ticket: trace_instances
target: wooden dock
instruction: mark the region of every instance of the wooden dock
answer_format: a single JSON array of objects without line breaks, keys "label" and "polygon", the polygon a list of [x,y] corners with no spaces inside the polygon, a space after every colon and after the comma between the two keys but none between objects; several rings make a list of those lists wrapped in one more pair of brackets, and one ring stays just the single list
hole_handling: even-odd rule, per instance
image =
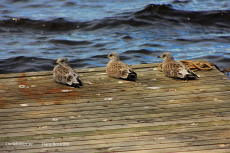
[{"label": "wooden dock", "polygon": [[200,79],[184,81],[165,77],[162,72],[157,70],[158,64],[143,64],[132,66],[138,75],[138,81],[132,82],[110,78],[106,75],[104,67],[98,68],[90,68],[77,70],[79,73],[84,84],[83,88],[73,88],[54,82],[52,76],[52,72],[34,72],[10,74],[0,74],[0,117],[1,121],[0,126],[0,152],[21,153],[44,152],[52,152],[95,153],[107,153],[114,152],[137,153],[230,153],[230,80],[216,69],[208,71],[199,71],[195,72],[200,75]]}]

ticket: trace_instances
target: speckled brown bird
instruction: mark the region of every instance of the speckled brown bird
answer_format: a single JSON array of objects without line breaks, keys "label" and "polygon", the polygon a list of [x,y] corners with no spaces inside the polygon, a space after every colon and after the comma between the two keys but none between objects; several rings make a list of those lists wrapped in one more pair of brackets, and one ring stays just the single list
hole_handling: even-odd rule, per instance
[{"label": "speckled brown bird", "polygon": [[183,64],[183,63],[175,61],[171,53],[167,52],[163,53],[160,57],[159,55],[158,58],[162,58],[164,60],[162,64],[162,71],[164,72],[165,76],[174,78],[189,79],[194,79],[198,78],[198,76]]},{"label": "speckled brown bird", "polygon": [[137,77],[137,74],[126,64],[120,61],[119,54],[115,52],[112,52],[107,56],[110,60],[107,65],[106,67],[106,71],[108,75],[109,76],[114,78],[118,78],[127,80],[132,81],[136,81]]},{"label": "speckled brown bird", "polygon": [[69,63],[68,58],[63,57],[59,59],[58,59],[55,64],[59,64],[58,65],[54,67],[53,72],[53,77],[56,82],[67,85],[75,87],[79,87],[78,88],[83,85],[81,80],[76,71],[69,66]]}]

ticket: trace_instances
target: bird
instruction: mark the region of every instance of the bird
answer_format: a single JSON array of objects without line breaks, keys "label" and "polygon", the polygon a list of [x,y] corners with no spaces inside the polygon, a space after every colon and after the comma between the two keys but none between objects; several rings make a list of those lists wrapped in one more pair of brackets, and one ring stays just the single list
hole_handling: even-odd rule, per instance
[{"label": "bird", "polygon": [[108,75],[108,76],[113,78],[122,79],[130,81],[136,81],[137,77],[137,74],[129,67],[130,66],[120,61],[119,54],[115,52],[110,52],[112,53],[109,53],[107,57],[110,59],[110,60],[107,65],[106,68],[106,72]]},{"label": "bird", "polygon": [[54,63],[58,65],[56,65],[53,70],[53,77],[56,82],[70,86],[77,88],[78,88],[83,85],[83,84],[80,78],[75,70],[69,66],[69,63],[68,58],[63,57],[61,58],[60,58]]},{"label": "bird", "polygon": [[198,78],[198,76],[183,64],[183,63],[175,61],[171,53],[167,52],[163,53],[162,55],[158,56],[158,58],[162,58],[164,60],[162,64],[162,70],[165,76],[174,78],[178,78],[187,80],[190,79],[194,79]]}]

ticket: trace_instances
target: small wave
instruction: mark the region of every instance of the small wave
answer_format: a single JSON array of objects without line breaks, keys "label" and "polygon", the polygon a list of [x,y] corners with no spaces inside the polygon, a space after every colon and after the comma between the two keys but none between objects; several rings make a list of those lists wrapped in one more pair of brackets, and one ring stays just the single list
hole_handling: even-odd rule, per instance
[{"label": "small wave", "polygon": [[139,11],[135,12],[124,12],[125,16],[120,13],[120,15],[113,17],[108,17],[98,20],[88,21],[86,22],[68,21],[63,18],[59,18],[50,21],[34,20],[23,18],[13,18],[6,20],[1,20],[0,25],[3,27],[21,27],[41,30],[58,31],[65,31],[81,29],[86,30],[95,30],[103,28],[116,28],[123,25],[127,25],[131,26],[136,27],[156,26],[156,24],[162,24],[166,22],[185,24],[193,23],[198,24],[205,26],[214,26],[221,27],[230,28],[230,11],[226,10],[204,11],[189,11],[177,10],[172,7],[172,5],[168,4],[159,5],[153,4],[149,4],[143,9]]},{"label": "small wave", "polygon": [[139,53],[147,55],[150,55],[154,53],[155,52],[153,52],[149,50],[143,49],[139,49],[141,50],[128,50],[123,53],[128,54],[134,54]]},{"label": "small wave", "polygon": [[[16,56],[18,57],[14,57],[7,59],[0,60],[0,66],[1,64],[0,70],[0,74],[13,73],[29,72],[44,71],[52,71],[55,65],[54,66],[54,62],[58,59],[37,58],[37,57],[36,57]],[[72,59],[70,62],[71,67],[76,68],[91,67],[95,67],[95,64],[98,60],[98,56],[97,58],[93,58],[95,60],[92,60],[92,58],[85,59]],[[101,65],[99,66],[103,66],[105,65]],[[93,62],[94,64],[91,63]]]},{"label": "small wave", "polygon": [[66,40],[61,40],[53,39],[48,42],[50,42],[56,44],[61,44],[74,46],[75,45],[88,45],[93,43],[94,42],[86,41],[80,41]]},{"label": "small wave", "polygon": [[157,19],[159,19],[167,21],[185,23],[194,23],[199,24],[205,26],[213,26],[230,27],[230,21],[229,19],[230,15],[230,11],[226,10],[225,11],[221,10],[209,11],[186,11],[173,9],[172,5],[167,4],[161,5],[149,4],[142,10],[135,13],[133,14],[137,17],[135,18],[140,18],[152,21],[154,21]]},{"label": "small wave", "polygon": [[54,60],[40,58],[32,57],[19,56],[17,57],[13,57],[8,59],[0,60],[0,66],[1,64],[0,70],[0,74],[11,73],[29,72],[34,71],[42,71],[47,70],[49,71],[53,69],[53,66]]},{"label": "small wave", "polygon": [[79,27],[81,27],[84,22],[81,23],[77,22],[71,22],[66,20],[62,18],[60,18],[50,21],[34,20],[23,18],[13,18],[6,20],[2,20],[0,21],[0,25],[1,27],[5,27],[14,28],[14,29],[18,28],[18,27],[27,29],[29,28],[37,30],[41,30],[56,31],[67,31],[71,30],[76,29]]}]

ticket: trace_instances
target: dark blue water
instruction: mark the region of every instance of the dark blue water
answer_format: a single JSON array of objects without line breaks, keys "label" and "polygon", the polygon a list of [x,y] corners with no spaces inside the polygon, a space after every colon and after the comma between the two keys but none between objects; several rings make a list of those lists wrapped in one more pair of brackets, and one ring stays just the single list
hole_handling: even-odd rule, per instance
[{"label": "dark blue water", "polygon": [[95,67],[105,66],[108,61],[105,56],[111,52],[118,52],[121,56],[121,60],[131,65],[146,63],[158,63],[162,61],[156,57],[166,51],[173,54],[176,60],[188,59],[186,60],[203,59],[216,64],[219,68],[226,68],[230,67],[230,0],[224,0],[135,0],[131,1],[123,0],[109,1],[89,0],[41,0],[37,1],[31,0],[0,0],[0,37],[1,41],[0,54],[0,73],[8,73],[38,71],[49,71],[53,69],[53,62],[60,57],[68,57],[72,67],[76,68]]}]

